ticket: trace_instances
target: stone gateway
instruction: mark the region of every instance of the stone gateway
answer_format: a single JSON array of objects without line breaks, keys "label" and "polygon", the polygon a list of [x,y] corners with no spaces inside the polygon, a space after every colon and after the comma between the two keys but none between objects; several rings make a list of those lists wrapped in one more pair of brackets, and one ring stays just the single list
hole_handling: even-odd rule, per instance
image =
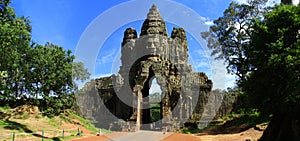
[{"label": "stone gateway", "polygon": [[[121,45],[121,65],[118,73],[108,77],[99,78],[95,80],[97,90],[103,103],[112,114],[122,121],[117,123],[123,131],[152,130],[174,131],[185,125],[183,124],[191,119],[198,119],[202,116],[203,109],[212,86],[212,81],[208,79],[205,73],[201,72],[193,72],[191,65],[188,65],[188,45],[184,28],[173,28],[172,32],[170,37],[168,36],[165,23],[156,6],[154,4],[147,15],[147,19],[143,23],[140,35],[138,36],[136,30],[128,27],[124,33],[123,41]],[[154,103],[149,100],[149,90],[154,79],[156,79],[161,91],[161,101]],[[159,114],[160,120],[154,121],[151,120],[151,109],[160,110]],[[99,113],[102,114],[102,119],[105,120],[105,114]],[[151,105],[159,105],[154,107]]]}]

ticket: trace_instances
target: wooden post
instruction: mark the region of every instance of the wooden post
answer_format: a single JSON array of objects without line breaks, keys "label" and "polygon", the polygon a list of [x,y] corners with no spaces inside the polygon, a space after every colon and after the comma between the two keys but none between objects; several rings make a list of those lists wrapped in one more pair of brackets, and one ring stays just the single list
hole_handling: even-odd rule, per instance
[{"label": "wooden post", "polygon": [[12,141],[14,141],[15,137],[15,132],[13,132]]},{"label": "wooden post", "polygon": [[44,130],[42,130],[42,141],[44,141]]},{"label": "wooden post", "polygon": [[78,131],[77,135],[80,136],[81,136],[81,132],[78,127]]},{"label": "wooden post", "polygon": [[64,128],[62,131],[62,137],[64,140]]}]

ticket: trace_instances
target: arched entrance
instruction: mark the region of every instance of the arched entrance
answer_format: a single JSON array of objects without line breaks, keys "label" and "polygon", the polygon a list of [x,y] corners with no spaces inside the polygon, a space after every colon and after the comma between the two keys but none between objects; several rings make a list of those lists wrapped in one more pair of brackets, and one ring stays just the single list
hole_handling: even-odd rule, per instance
[{"label": "arched entrance", "polygon": [[161,130],[161,124],[162,114],[161,110],[162,106],[161,104],[162,96],[162,92],[160,86],[157,82],[157,81],[156,77],[153,77],[149,92],[149,96],[150,110],[151,123],[150,128],[152,130]]},{"label": "arched entrance", "polygon": [[[142,109],[143,107],[142,114],[141,113],[142,117],[141,129],[144,130],[161,130],[162,109],[162,101],[161,103],[162,96],[161,91],[156,97],[161,100],[159,100],[153,101],[153,100],[150,94],[150,90],[153,86],[153,83],[154,79],[157,83],[156,85],[160,86],[154,73],[151,67],[149,69],[149,73],[148,77],[143,86],[142,93],[143,97],[142,102]],[[159,87],[160,91],[162,90]]]},{"label": "arched entrance", "polygon": [[[149,92],[153,79],[156,78],[161,90],[161,102],[156,110],[160,110],[161,125],[161,129],[165,131],[174,131],[180,128],[183,122],[191,116],[193,109],[192,105],[198,105],[197,115],[201,115],[200,110],[204,106],[195,103],[202,94],[203,91],[210,91],[212,87],[212,83],[204,73],[193,72],[191,65],[188,64],[188,47],[186,34],[184,28],[173,28],[171,35],[168,36],[165,23],[159,13],[157,8],[154,4],[149,11],[141,29],[140,37],[138,37],[136,30],[132,28],[127,28],[124,34],[121,50],[121,65],[118,74],[108,77],[100,78],[96,80],[97,89],[105,104],[111,113],[120,119],[116,122],[123,130],[136,131],[144,128],[144,124],[146,129],[150,129],[150,124],[153,122],[151,112],[152,108],[149,99]],[[111,120],[111,118],[104,115],[105,119]],[[122,120],[127,121],[125,124]]]},{"label": "arched entrance", "polygon": [[[163,68],[161,63],[158,61],[160,57],[154,56],[148,56],[147,58],[143,58],[135,63],[133,68],[139,68],[139,70],[134,69],[130,71],[130,78],[136,78],[132,81],[130,81],[133,92],[134,97],[133,102],[134,107],[133,111],[133,115],[131,119],[136,119],[136,130],[142,129],[143,130],[162,130],[162,124],[163,126],[162,119],[171,115],[170,96],[171,92],[168,87],[168,79],[163,72],[169,72],[168,68]],[[152,103],[149,98],[150,93],[149,92],[152,82],[155,78],[159,86],[161,91],[160,97],[161,101]],[[151,111],[155,111],[155,114],[151,114]],[[162,71],[162,69],[166,69],[166,71]],[[156,116],[154,122],[154,117],[152,116]],[[159,113],[159,115],[156,114]]]}]

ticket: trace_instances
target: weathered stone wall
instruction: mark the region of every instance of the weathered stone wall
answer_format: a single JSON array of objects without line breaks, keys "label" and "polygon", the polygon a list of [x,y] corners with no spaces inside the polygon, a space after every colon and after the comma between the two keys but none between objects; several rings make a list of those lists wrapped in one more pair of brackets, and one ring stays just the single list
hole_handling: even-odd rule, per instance
[{"label": "weathered stone wall", "polygon": [[[160,101],[162,121],[161,120],[162,129],[168,131],[173,131],[182,126],[185,120],[191,118],[193,113],[201,115],[204,106],[207,102],[207,98],[212,87],[212,82],[208,78],[204,72],[193,72],[192,68],[188,63],[188,45],[185,32],[183,28],[173,28],[170,38],[168,36],[166,26],[155,5],[153,5],[148,14],[146,19],[143,24],[139,38],[135,29],[131,28],[126,29],[121,48],[121,66],[119,72],[109,77],[100,78],[95,80],[96,87],[103,102],[112,114],[119,118],[124,120],[135,126],[136,130],[150,127],[151,122],[150,117],[150,104],[148,100],[150,85],[154,77],[157,81],[161,88],[162,92],[162,101]],[[129,128],[127,122],[125,126]]]}]

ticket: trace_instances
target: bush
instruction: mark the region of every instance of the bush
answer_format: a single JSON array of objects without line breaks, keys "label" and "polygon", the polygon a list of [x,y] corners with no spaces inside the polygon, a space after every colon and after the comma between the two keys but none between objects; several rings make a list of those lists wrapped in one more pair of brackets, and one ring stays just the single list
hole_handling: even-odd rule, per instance
[{"label": "bush", "polygon": [[75,105],[76,106],[75,102],[75,98],[74,94],[64,94],[57,97],[45,97],[41,103],[40,107],[43,109],[44,109],[43,114],[49,117],[57,116],[61,113],[68,109],[72,109]]}]

